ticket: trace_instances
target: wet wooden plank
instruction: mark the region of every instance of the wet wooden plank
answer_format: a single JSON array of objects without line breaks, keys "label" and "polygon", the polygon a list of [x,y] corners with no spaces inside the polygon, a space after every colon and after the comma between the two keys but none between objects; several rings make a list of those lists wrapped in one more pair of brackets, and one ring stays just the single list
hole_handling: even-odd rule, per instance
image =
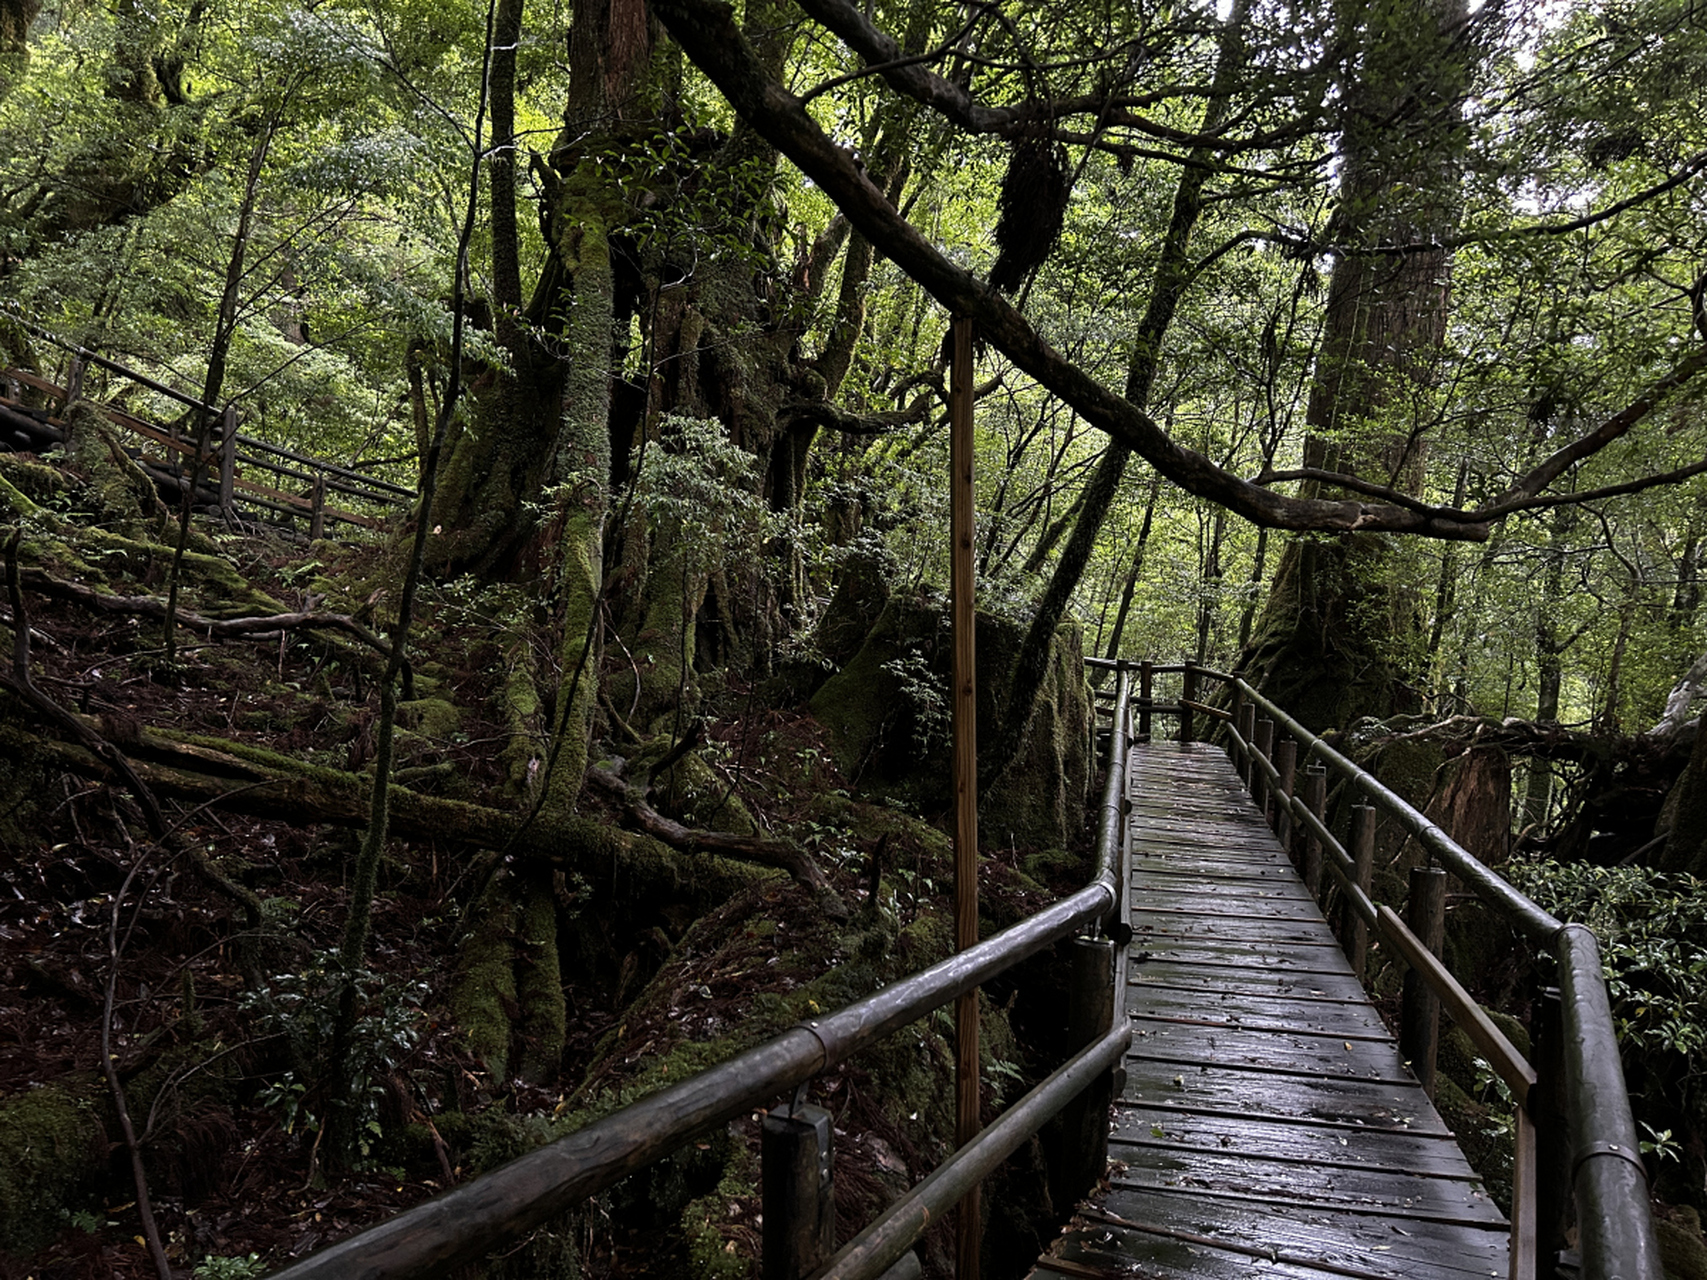
[{"label": "wet wooden plank", "polygon": [[1503,1217],[1480,1187],[1454,1177],[1428,1177],[1393,1168],[1309,1165],[1271,1161],[1250,1155],[1117,1144],[1111,1148],[1111,1158],[1124,1161],[1139,1153],[1143,1156],[1112,1176],[1112,1186],[1219,1199],[1262,1205],[1278,1200],[1340,1213],[1371,1215],[1408,1224],[1413,1218],[1438,1223],[1480,1223],[1498,1231],[1506,1225]]},{"label": "wet wooden plank", "polygon": [[[1420,1222],[1394,1223],[1284,1206],[1259,1214],[1219,1204],[1181,1202],[1185,1199],[1116,1191],[1107,1196],[1108,1204],[1083,1212],[1066,1238],[1055,1247],[1073,1267],[1099,1268],[1102,1276],[1208,1280],[1261,1277],[1300,1280],[1337,1276],[1369,1280],[1485,1280],[1506,1276],[1502,1234]],[[1041,1260],[1035,1276],[1085,1275],[1079,1270],[1054,1270]]]},{"label": "wet wooden plank", "polygon": [[1127,1088],[1116,1105],[1137,1104],[1151,1107],[1300,1120],[1318,1120],[1355,1125],[1444,1133],[1449,1133],[1418,1085],[1387,1080],[1313,1074],[1297,1071],[1261,1071],[1133,1056],[1126,1061]]},{"label": "wet wooden plank", "polygon": [[1111,1134],[1112,1183],[1036,1268],[1039,1276],[1247,1277],[1459,1280],[1504,1275],[1507,1243],[1504,1222],[1404,1063],[1306,891],[1221,754],[1212,747],[1163,743],[1135,750],[1129,789],[1133,944],[1124,999],[1136,1030]]},{"label": "wet wooden plank", "polygon": [[1412,1079],[1396,1046],[1386,1034],[1363,1032],[1356,1034],[1325,1028],[1295,1029],[1273,1024],[1251,1026],[1212,1019],[1143,1018],[1134,1022],[1133,1057],[1225,1066],[1256,1066],[1268,1071],[1286,1071],[1352,1078],[1380,1078],[1404,1085]]},{"label": "wet wooden plank", "polygon": [[1388,1169],[1428,1177],[1451,1177],[1474,1183],[1476,1177],[1449,1134],[1380,1131],[1354,1126],[1329,1126],[1317,1121],[1300,1122],[1175,1109],[1122,1107],[1110,1137],[1123,1145],[1181,1150],[1201,1150],[1251,1156],[1287,1164]]},{"label": "wet wooden plank", "polygon": [[1291,969],[1264,968],[1253,964],[1185,964],[1150,956],[1140,961],[1138,952],[1134,952],[1127,969],[1127,1008],[1136,1009],[1140,986],[1151,985],[1203,993],[1205,999],[1225,994],[1229,997],[1282,997],[1294,1000],[1347,1000],[1369,1005],[1369,998],[1348,968],[1344,973],[1297,973]]},{"label": "wet wooden plank", "polygon": [[1389,1033],[1373,1006],[1345,1002],[1314,1002],[1225,995],[1219,1001],[1206,1001],[1201,992],[1147,986],[1144,1012],[1129,1014],[1139,1021],[1189,1020],[1214,1025],[1353,1038],[1367,1037],[1386,1038]]}]

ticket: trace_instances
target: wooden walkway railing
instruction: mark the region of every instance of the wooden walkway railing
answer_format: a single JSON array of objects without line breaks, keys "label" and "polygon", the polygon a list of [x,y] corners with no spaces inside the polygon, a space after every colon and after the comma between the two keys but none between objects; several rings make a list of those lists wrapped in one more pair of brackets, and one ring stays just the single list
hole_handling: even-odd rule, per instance
[{"label": "wooden walkway railing", "polygon": [[[1106,1165],[1106,1115],[1114,1068],[1131,1040],[1131,1026],[1114,1016],[1116,953],[1125,937],[1119,863],[1125,824],[1124,782],[1131,727],[1125,708],[1128,680],[1122,673],[1097,826],[1097,874],[1084,888],[964,951],[612,1114],[456,1189],[273,1273],[276,1280],[367,1280],[442,1275],[509,1243],[594,1194],[660,1160],[715,1126],[791,1095],[769,1112],[762,1128],[764,1280],[895,1280],[920,1274],[914,1246],[927,1230],[1053,1117],[1069,1112],[1063,1129],[1082,1140],[1061,1164],[1073,1197],[1088,1189]],[[828,1238],[832,1130],[826,1112],[803,1102],[811,1078],[988,981],[1046,947],[1073,939],[1076,981],[1066,1062],[838,1250]]]},{"label": "wooden walkway railing", "polygon": [[[1403,802],[1238,681],[1199,668],[1117,666],[1095,878],[1081,890],[965,951],[633,1104],[539,1150],[273,1273],[280,1280],[442,1276],[491,1252],[753,1107],[776,1103],[762,1127],[764,1280],[917,1276],[916,1241],[1008,1155],[1068,1107],[1069,1157],[1055,1171],[1054,1203],[1071,1204],[1106,1168],[1109,1099],[1117,1095],[1113,1186],[1038,1269],[1068,1275],[1242,1276],[1539,1280],[1569,1260],[1590,1280],[1661,1280],[1643,1175],[1592,936],[1539,910]],[[804,1101],[811,1078],[1055,943],[1073,939],[1072,1027],[1064,1064],[842,1247],[834,1249],[829,1115]],[[1559,961],[1558,1021],[1539,1030],[1537,1063],[1525,1063],[1402,920],[1367,897],[1375,806]],[[1407,961],[1505,1076],[1521,1106],[1515,1219],[1510,1231],[1479,1189],[1408,1066],[1427,1072],[1432,1048],[1395,1050],[1356,982],[1370,928]],[[1152,681],[1179,673],[1183,689],[1166,707],[1179,717],[1185,742],[1130,755],[1133,674],[1148,695],[1136,708],[1143,727],[1165,712]],[[1307,769],[1296,788],[1299,757],[1335,771],[1365,796],[1344,842],[1323,821],[1324,773]],[[1315,907],[1324,867],[1346,903],[1340,950]],[[1205,718],[1221,721],[1256,799],[1217,750],[1190,741]],[[1205,681],[1229,682],[1242,699],[1230,713],[1198,699]],[[1573,1195],[1577,1250],[1567,1256],[1563,1237]],[[1294,850],[1303,875],[1287,868],[1282,848]],[[1260,815],[1274,815],[1280,832],[1268,837]],[[1115,1016],[1115,992],[1126,992],[1126,1017]]]},{"label": "wooden walkway railing", "polygon": [[[70,358],[64,386],[26,370],[0,367],[0,444],[16,449],[37,450],[69,442],[64,414],[72,401],[81,398],[88,367],[100,367],[178,403],[212,423],[206,455],[198,460],[196,433],[154,423],[109,405],[93,404],[102,417],[139,441],[136,459],[167,495],[180,495],[194,476],[196,505],[237,520],[242,506],[306,520],[310,537],[320,538],[329,522],[379,529],[388,511],[408,507],[416,498],[413,490],[328,461],[276,446],[242,433],[235,407],[215,408],[135,370],[35,329],[39,336],[63,348]],[[336,506],[330,495],[340,495],[367,510],[355,510],[350,502]],[[27,403],[45,397],[50,407]]]},{"label": "wooden walkway railing", "polygon": [[1486,1280],[1509,1275],[1507,1225],[1410,1070],[1308,891],[1222,750],[1206,744],[1169,741],[1134,746],[1128,843],[1134,936],[1124,1005],[1135,1031],[1113,1117],[1108,1186],[1079,1207],[1074,1225],[1033,1269],[1035,1277],[1142,1275],[1154,1279],[1234,1275],[1383,1277],[1392,1280]]},{"label": "wooden walkway railing", "polygon": [[[1289,851],[1312,902],[1332,887],[1338,902],[1339,932],[1352,971],[1361,975],[1371,931],[1407,966],[1399,1048],[1424,1090],[1432,1096],[1438,1012],[1447,1011],[1507,1085],[1517,1105],[1509,1268],[1511,1277],[1553,1276],[1560,1268],[1597,1280],[1660,1280],[1661,1270],[1640,1154],[1595,940],[1587,927],[1558,921],[1455,843],[1434,823],[1239,679],[1197,666],[1140,664],[1137,720],[1142,737],[1156,715],[1178,715],[1181,740],[1191,742],[1198,725],[1217,720],[1232,758],[1282,847]],[[1534,1063],[1515,1050],[1440,960],[1447,871],[1553,963],[1556,987],[1539,992],[1533,1029]],[[1426,851],[1431,864],[1413,873],[1406,919],[1368,896],[1377,816],[1395,824]],[[1325,799],[1330,775],[1364,803],[1348,806],[1348,828],[1338,835],[1325,822]],[[1230,712],[1199,700],[1207,682],[1224,684],[1234,696]],[[1165,702],[1155,696],[1156,677],[1179,677],[1179,695]]]}]

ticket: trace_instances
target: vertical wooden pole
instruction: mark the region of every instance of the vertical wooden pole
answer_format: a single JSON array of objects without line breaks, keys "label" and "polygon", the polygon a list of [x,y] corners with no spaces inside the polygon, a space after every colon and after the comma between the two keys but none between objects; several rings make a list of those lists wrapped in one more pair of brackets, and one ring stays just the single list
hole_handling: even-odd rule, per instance
[{"label": "vertical wooden pole", "polygon": [[834,1252],[833,1129],[831,1113],[819,1106],[785,1104],[764,1115],[761,1137],[761,1166],[763,1216],[761,1280],[801,1280],[819,1268]]},{"label": "vertical wooden pole", "polygon": [[1274,827],[1280,846],[1290,853],[1293,822],[1290,803],[1294,793],[1296,777],[1297,741],[1288,735],[1275,744],[1274,759],[1279,775],[1276,791]]},{"label": "vertical wooden pole", "polygon": [[1538,1273],[1538,1252],[1536,1210],[1536,1135],[1527,1110],[1522,1104],[1516,1107],[1513,1159],[1511,1225],[1508,1280],[1535,1280]]},{"label": "vertical wooden pole", "polygon": [[[1369,805],[1357,805],[1352,808],[1352,815],[1349,847],[1353,862],[1353,882],[1366,896],[1371,888],[1377,812]],[[1341,938],[1352,972],[1360,982],[1364,979],[1368,948],[1368,929],[1366,923],[1352,908],[1349,902],[1341,900]]]},{"label": "vertical wooden pole", "polygon": [[61,417],[65,416],[73,402],[82,397],[85,372],[85,363],[80,355],[74,355],[71,360],[67,380],[65,401],[61,408]]},{"label": "vertical wooden pole", "polygon": [[[951,375],[951,582],[953,707],[952,719],[955,801],[955,949],[965,950],[978,942],[976,704],[975,700],[974,597],[973,377],[972,322],[963,316],[953,320],[953,365]],[[956,1144],[966,1145],[980,1130],[979,1016],[977,990],[956,998]],[[960,1203],[957,1222],[957,1274],[960,1280],[976,1280],[980,1273],[981,1214],[980,1189],[975,1186]]]},{"label": "vertical wooden pole", "polygon": [[[1303,837],[1300,858],[1303,880],[1314,898],[1320,899],[1324,850],[1321,841],[1312,830],[1307,830]],[[1311,814],[1320,821],[1325,818],[1327,781],[1325,765],[1311,764],[1305,771],[1302,797]]]},{"label": "vertical wooden pole", "polygon": [[1569,1247],[1568,1235],[1573,1204],[1572,1157],[1569,1121],[1564,1107],[1565,1075],[1562,1014],[1558,988],[1543,988],[1532,1005],[1531,1036],[1537,1081],[1529,1090],[1527,1110],[1534,1123],[1536,1152],[1535,1211],[1537,1268],[1535,1276],[1552,1275],[1560,1253]]},{"label": "vertical wooden pole", "polygon": [[[1094,1188],[1107,1167],[1109,1129],[1108,1116],[1113,1097],[1113,1072],[1100,1076],[1062,1109],[1054,1136],[1060,1141],[1049,1170],[1050,1198],[1059,1211],[1071,1206]],[[1072,1054],[1105,1036],[1113,1025],[1115,1002],[1115,946],[1110,939],[1075,938],[1065,944],[1069,974],[1067,998],[1067,1037],[1062,1051]]]},{"label": "vertical wooden pole", "polygon": [[[1270,820],[1270,789],[1267,777],[1253,758],[1250,791],[1266,823]],[[1263,760],[1272,760],[1274,736],[1274,720],[1265,717],[1256,722],[1253,741],[1256,756],[1260,756]]]},{"label": "vertical wooden pole", "polygon": [[237,428],[237,413],[234,407],[228,406],[222,415],[219,491],[219,505],[226,521],[234,520],[234,483]]},{"label": "vertical wooden pole", "polygon": [[1238,710],[1237,728],[1240,737],[1246,745],[1246,753],[1238,763],[1239,772],[1248,792],[1254,793],[1256,771],[1253,758],[1255,748],[1254,743],[1256,716],[1256,705],[1248,701],[1242,701]]},{"label": "vertical wooden pole", "polygon": [[324,471],[316,471],[312,495],[310,540],[320,540],[324,535],[326,477]]},{"label": "vertical wooden pole", "polygon": [[1180,719],[1180,742],[1187,743],[1195,741],[1193,711],[1189,704],[1198,699],[1198,674],[1194,661],[1186,660],[1183,671]]},{"label": "vertical wooden pole", "polygon": [[1151,720],[1154,689],[1153,663],[1149,658],[1140,662],[1140,684],[1138,737],[1140,741],[1148,742],[1151,734]]},{"label": "vertical wooden pole", "polygon": [[[1439,998],[1421,975],[1413,969],[1406,972],[1402,993],[1400,1039],[1401,1052],[1409,1061],[1413,1073],[1431,1101],[1435,1093],[1438,1040]],[[1444,946],[1445,890],[1446,873],[1438,868],[1418,867],[1411,871],[1405,923],[1432,954],[1439,958]]]},{"label": "vertical wooden pole", "polygon": [[70,408],[75,401],[82,397],[85,374],[85,366],[81,356],[73,355],[67,377],[66,396],[60,411],[64,433],[63,446],[67,454],[72,453],[75,447],[73,435],[74,430],[70,414]]}]

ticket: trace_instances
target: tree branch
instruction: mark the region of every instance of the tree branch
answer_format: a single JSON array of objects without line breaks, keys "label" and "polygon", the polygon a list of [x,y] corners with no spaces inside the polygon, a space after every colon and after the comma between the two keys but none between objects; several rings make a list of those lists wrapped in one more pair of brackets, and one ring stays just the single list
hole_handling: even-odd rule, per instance
[{"label": "tree branch", "polygon": [[[1260,525],[1301,530],[1398,531],[1456,540],[1485,540],[1490,530],[1486,520],[1436,510],[1418,511],[1397,505],[1281,496],[1223,470],[1204,455],[1179,445],[1147,413],[1104,387],[1051,347],[1005,299],[929,244],[855,165],[853,155],[833,143],[803,109],[799,99],[767,74],[727,7],[710,0],[657,0],[654,8],[688,56],[717,84],[737,111],[835,201],[856,228],[949,311],[974,318],[983,337],[1099,429],[1137,452],[1162,474],[1189,492],[1216,502]],[[814,12],[831,0],[807,0]],[[917,69],[904,68],[894,74],[908,75]]]}]

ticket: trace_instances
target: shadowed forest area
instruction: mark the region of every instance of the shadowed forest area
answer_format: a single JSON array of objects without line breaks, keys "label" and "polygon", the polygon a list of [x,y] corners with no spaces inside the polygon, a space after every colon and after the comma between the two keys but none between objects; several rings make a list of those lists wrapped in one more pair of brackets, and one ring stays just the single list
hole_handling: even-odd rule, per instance
[{"label": "shadowed forest area", "polygon": [[[1694,0],[1226,0],[1213,6],[722,0],[0,0],[0,1277],[257,1277],[951,951],[948,320],[974,323],[978,752],[983,930],[1007,926],[1091,877],[1099,657],[1194,662],[1237,673],[1379,776],[1544,907],[1599,934],[1669,1271],[1707,1277],[1707,735],[1699,732],[1707,673],[1707,115],[1707,15]],[[470,1270],[481,1276],[757,1276],[758,1124],[734,1123]],[[835,1117],[840,1240],[934,1167],[954,1141],[953,1028],[928,1018],[813,1085]],[[1059,1062],[1061,962],[1045,954],[982,992],[984,1115],[993,1117]],[[1029,1146],[987,1187],[986,1273],[1020,1275],[1066,1214]],[[1474,1052],[1448,1038],[1439,1105],[1496,1197],[1509,1187],[1511,1108]],[[1446,945],[1517,1039],[1542,974],[1456,892]],[[1400,886],[1417,848],[1382,843],[1376,874]],[[952,1237],[927,1238],[926,1274],[952,1273]],[[1372,988],[1393,1004],[1401,966],[1387,957]]]}]

